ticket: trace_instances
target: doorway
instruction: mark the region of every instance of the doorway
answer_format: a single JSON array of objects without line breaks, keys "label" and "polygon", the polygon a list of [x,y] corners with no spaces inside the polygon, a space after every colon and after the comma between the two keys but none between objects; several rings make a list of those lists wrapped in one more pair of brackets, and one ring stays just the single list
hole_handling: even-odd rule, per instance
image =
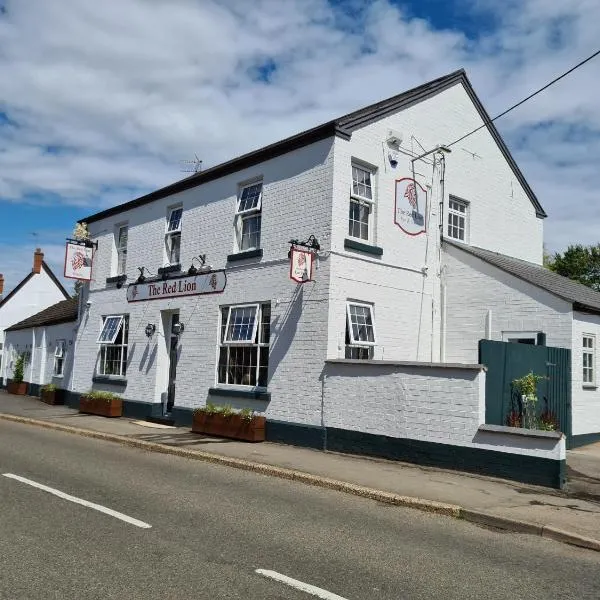
[{"label": "doorway", "polygon": [[168,358],[168,377],[167,400],[164,410],[164,416],[170,416],[175,402],[176,388],[176,379],[178,356],[179,340],[179,336],[177,332],[177,327],[179,323],[179,313],[173,313],[170,320],[169,335],[167,342]]}]

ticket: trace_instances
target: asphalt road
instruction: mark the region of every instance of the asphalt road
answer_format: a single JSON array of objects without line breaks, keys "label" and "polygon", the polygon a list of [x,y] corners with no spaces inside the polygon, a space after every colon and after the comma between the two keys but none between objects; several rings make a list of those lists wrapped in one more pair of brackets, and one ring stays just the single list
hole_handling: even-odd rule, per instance
[{"label": "asphalt road", "polygon": [[[316,596],[256,573],[257,569],[270,570],[350,600],[383,599],[578,599],[600,599],[600,555],[535,537],[484,530],[471,524],[224,467],[126,448],[118,445],[22,425],[0,422],[0,598],[5,600],[68,599],[289,599],[308,600]],[[152,526],[146,529],[59,497],[18,480],[6,477],[6,472],[121,513]]]}]

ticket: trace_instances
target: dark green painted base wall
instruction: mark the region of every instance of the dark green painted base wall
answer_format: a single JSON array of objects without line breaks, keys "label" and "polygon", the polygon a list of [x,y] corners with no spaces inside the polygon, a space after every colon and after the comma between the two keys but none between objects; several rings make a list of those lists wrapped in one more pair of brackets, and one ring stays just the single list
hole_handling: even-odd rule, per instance
[{"label": "dark green painted base wall", "polygon": [[588,434],[575,435],[573,437],[572,435],[570,448],[575,448],[600,441],[600,433],[592,433]]},{"label": "dark green painted base wall", "polygon": [[559,489],[566,484],[566,461],[561,461],[522,455],[517,455],[496,451],[415,440],[389,437],[342,429],[313,427],[281,422],[267,421],[266,434],[267,440],[323,450],[376,457],[475,473]]}]

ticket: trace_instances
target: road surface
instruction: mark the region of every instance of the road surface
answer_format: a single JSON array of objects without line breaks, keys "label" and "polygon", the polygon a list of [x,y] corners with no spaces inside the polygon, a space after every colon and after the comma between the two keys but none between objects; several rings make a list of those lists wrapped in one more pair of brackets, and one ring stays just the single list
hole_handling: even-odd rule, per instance
[{"label": "road surface", "polygon": [[307,600],[318,597],[330,600],[487,599],[600,599],[600,554],[535,537],[486,530],[463,522],[225,467],[132,449],[110,443],[13,423],[0,422],[0,598],[8,600],[169,599],[276,599]]}]

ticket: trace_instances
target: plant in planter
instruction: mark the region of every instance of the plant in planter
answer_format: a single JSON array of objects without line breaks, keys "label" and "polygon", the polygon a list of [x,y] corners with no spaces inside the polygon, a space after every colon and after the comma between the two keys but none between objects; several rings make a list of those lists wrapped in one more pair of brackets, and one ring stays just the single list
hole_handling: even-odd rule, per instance
[{"label": "plant in planter", "polygon": [[521,378],[513,379],[512,384],[521,396],[522,404],[522,427],[529,429],[537,429],[537,423],[536,408],[538,399],[537,394],[537,386],[540,381],[546,379],[546,377],[531,372]]},{"label": "plant in planter", "polygon": [[92,414],[109,417],[118,417],[122,416],[122,399],[115,394],[110,392],[91,390],[80,397],[80,406],[79,411],[83,413]]},{"label": "plant in planter", "polygon": [[27,360],[27,355],[24,353],[19,353],[16,359],[13,370],[13,376],[7,387],[7,391],[12,394],[21,395],[25,395],[27,392],[27,382],[23,382],[24,376],[24,371]]},{"label": "plant in planter", "polygon": [[264,441],[265,437],[265,417],[256,415],[251,409],[244,409],[237,412],[230,406],[217,406],[209,402],[207,405],[196,409],[193,414],[192,432],[255,442]]},{"label": "plant in planter", "polygon": [[545,431],[559,431],[559,424],[558,419],[555,413],[547,409],[540,414],[538,421],[538,429]]},{"label": "plant in planter", "polygon": [[47,404],[56,405],[64,403],[63,392],[57,385],[50,383],[45,385],[40,388],[40,399]]}]

